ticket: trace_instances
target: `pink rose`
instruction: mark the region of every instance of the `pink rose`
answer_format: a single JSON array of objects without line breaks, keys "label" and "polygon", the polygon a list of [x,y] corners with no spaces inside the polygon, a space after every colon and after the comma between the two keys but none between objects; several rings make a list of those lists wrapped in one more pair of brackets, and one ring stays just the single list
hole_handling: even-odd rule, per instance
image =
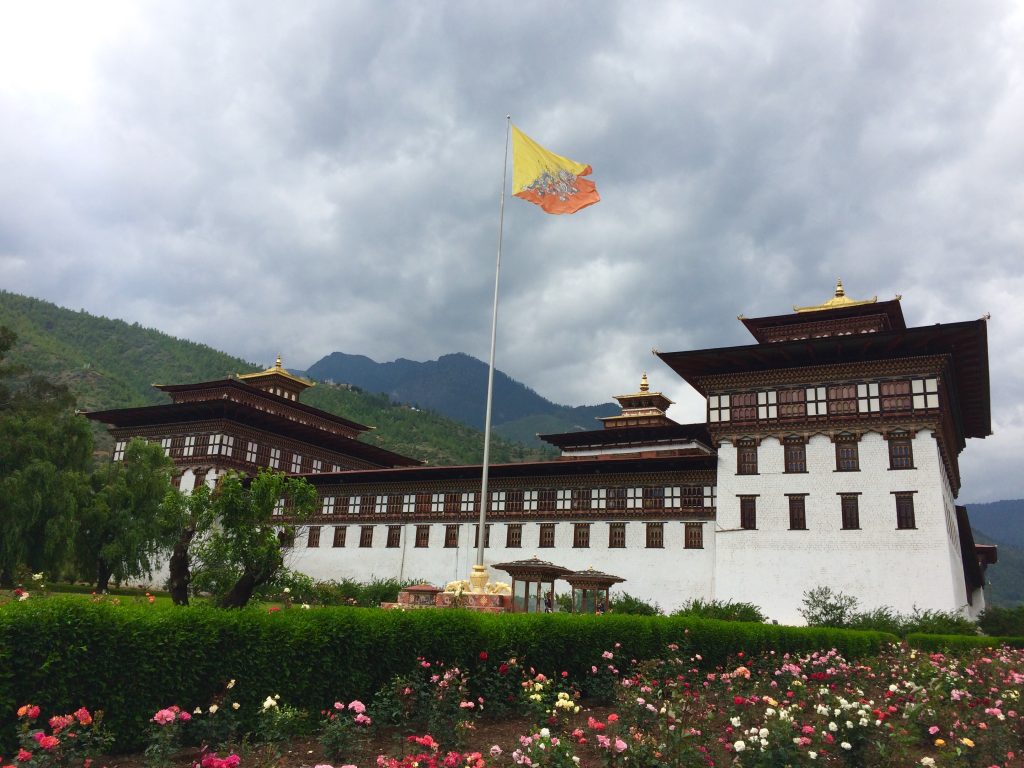
[{"label": "pink rose", "polygon": [[366,709],[365,705],[361,701],[357,700],[354,700],[348,704],[348,710],[355,712],[357,715],[365,713]]}]

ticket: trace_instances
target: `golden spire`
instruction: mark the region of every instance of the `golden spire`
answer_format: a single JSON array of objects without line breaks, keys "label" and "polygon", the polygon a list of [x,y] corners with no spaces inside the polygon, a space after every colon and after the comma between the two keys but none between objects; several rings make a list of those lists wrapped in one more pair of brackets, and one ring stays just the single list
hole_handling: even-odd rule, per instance
[{"label": "golden spire", "polygon": [[282,367],[282,359],[280,354],[278,354],[276,358],[275,367],[275,369],[281,369]]},{"label": "golden spire", "polygon": [[642,376],[640,386],[640,392],[645,393],[649,391],[649,385],[647,376],[646,371]]},{"label": "golden spire", "polygon": [[807,307],[793,307],[794,311],[799,313],[865,305],[877,302],[877,296],[864,300],[853,300],[847,297],[841,279],[838,279],[836,285],[834,296],[821,304]]}]

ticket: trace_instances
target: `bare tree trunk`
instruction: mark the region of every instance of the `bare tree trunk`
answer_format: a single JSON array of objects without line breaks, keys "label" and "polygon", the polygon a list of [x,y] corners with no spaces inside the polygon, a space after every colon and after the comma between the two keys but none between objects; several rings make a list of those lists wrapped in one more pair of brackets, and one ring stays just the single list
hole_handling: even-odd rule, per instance
[{"label": "bare tree trunk", "polygon": [[246,571],[238,580],[229,592],[221,598],[218,604],[220,608],[243,608],[249,601],[255,588],[263,581],[257,581],[257,574]]},{"label": "bare tree trunk", "polygon": [[106,561],[100,558],[97,563],[97,578],[96,591],[100,594],[107,592],[112,574],[111,568]]},{"label": "bare tree trunk", "polygon": [[188,553],[189,546],[195,534],[195,526],[190,526],[182,531],[178,540],[174,545],[169,563],[169,583],[172,602],[176,605],[185,606],[189,605],[189,589],[191,577]]}]

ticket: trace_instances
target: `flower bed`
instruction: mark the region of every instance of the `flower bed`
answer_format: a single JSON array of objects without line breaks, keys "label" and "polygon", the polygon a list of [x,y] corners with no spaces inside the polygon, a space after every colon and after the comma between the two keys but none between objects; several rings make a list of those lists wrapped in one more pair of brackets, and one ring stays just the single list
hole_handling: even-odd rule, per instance
[{"label": "flower bed", "polygon": [[[244,711],[244,681],[227,680],[212,701],[169,704],[151,713],[145,736],[149,744],[144,763],[155,766],[198,764],[202,768],[234,768],[262,764],[368,766],[383,768],[486,768],[490,766],[604,766],[815,766],[1021,766],[1024,729],[1019,710],[1024,677],[1024,650],[1009,648],[964,650],[954,656],[893,644],[877,654],[852,661],[835,649],[792,654],[767,651],[755,655],[740,651],[713,669],[685,642],[668,644],[657,658],[637,660],[616,642],[594,656],[585,672],[545,674],[517,659],[479,650],[472,669],[418,657],[406,672],[390,678],[369,701],[340,699],[321,711],[300,710],[279,693],[259,691],[252,712]],[[85,710],[49,717],[34,704],[20,707],[22,764],[37,766],[81,764],[86,741],[65,738],[71,731],[88,731],[92,746],[104,744],[100,714]]]}]

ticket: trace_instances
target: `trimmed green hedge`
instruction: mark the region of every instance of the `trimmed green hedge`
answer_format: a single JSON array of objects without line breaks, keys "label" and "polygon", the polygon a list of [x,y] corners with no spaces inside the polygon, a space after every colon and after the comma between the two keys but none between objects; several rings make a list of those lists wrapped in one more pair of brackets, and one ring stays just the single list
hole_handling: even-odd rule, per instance
[{"label": "trimmed green hedge", "polygon": [[103,710],[121,749],[137,748],[154,711],[174,703],[186,708],[209,704],[231,678],[239,681],[231,695],[242,703],[242,712],[255,712],[265,696],[279,692],[284,702],[316,711],[343,697],[369,698],[391,676],[411,669],[419,656],[472,667],[484,649],[494,658],[516,655],[524,663],[549,673],[565,670],[578,679],[616,642],[623,644],[616,656],[636,659],[660,656],[672,641],[714,666],[740,650],[749,655],[771,650],[786,652],[835,648],[852,658],[873,654],[896,637],[882,633],[710,621],[683,617],[536,615],[487,615],[461,611],[385,611],[351,608],[223,611],[207,607],[178,608],[158,605],[112,605],[58,597],[9,605],[0,611],[0,728],[9,746],[16,706],[28,702],[41,705],[47,715],[83,706]]},{"label": "trimmed green hedge", "polygon": [[1002,645],[1006,645],[1016,648],[1024,648],[1024,637],[941,635],[916,633],[907,635],[906,642],[912,647],[928,651],[940,651],[945,650],[954,651],[962,649],[989,648],[997,648]]}]

